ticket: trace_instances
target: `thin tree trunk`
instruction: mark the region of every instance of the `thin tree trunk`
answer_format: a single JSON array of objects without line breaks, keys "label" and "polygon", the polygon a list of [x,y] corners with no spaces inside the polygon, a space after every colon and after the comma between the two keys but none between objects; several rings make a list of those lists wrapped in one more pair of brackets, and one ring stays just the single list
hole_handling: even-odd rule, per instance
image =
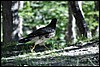
[{"label": "thin tree trunk", "polygon": [[[94,34],[98,35],[99,35],[99,26],[96,26],[92,31],[92,35],[96,35]],[[95,11],[99,11],[99,1],[94,1],[95,7],[94,11],[97,12]],[[99,24],[99,18],[95,13],[94,17]],[[96,33],[94,33],[94,32],[95,32]]]},{"label": "thin tree trunk", "polygon": [[71,8],[73,14],[76,20],[76,24],[79,29],[80,32],[82,36],[88,37],[92,34],[88,34],[89,32],[88,28],[85,21],[80,9],[78,3],[78,1],[69,1],[69,4]]},{"label": "thin tree trunk", "polygon": [[65,34],[65,39],[67,43],[75,43],[76,41],[76,31],[75,26],[76,28],[75,19],[72,13],[71,9],[69,5],[69,4],[68,2],[68,7],[69,11],[68,9],[69,15],[69,19],[68,26],[67,30],[68,29]]},{"label": "thin tree trunk", "polygon": [[[22,18],[21,18],[18,16],[18,9],[21,9],[23,7],[23,2],[22,3],[20,1],[14,1],[12,2],[14,4],[12,5],[12,13],[13,13],[13,32],[12,32],[12,38],[14,41],[18,41],[20,39],[21,35],[23,32],[22,32]],[[20,6],[22,4],[22,6]],[[21,8],[20,7],[21,7]]]},{"label": "thin tree trunk", "polygon": [[[99,11],[99,1],[94,1],[95,5],[95,7],[94,11]],[[99,17],[95,14],[94,16],[97,21],[99,22]]]},{"label": "thin tree trunk", "polygon": [[[72,39],[71,35],[72,37],[72,15],[70,9],[71,8],[67,8],[70,10],[68,10],[69,14],[69,18],[67,31],[66,31],[65,35],[65,39],[68,44],[69,41],[73,41],[70,39]],[[69,7],[69,6],[68,5],[68,7]]]}]

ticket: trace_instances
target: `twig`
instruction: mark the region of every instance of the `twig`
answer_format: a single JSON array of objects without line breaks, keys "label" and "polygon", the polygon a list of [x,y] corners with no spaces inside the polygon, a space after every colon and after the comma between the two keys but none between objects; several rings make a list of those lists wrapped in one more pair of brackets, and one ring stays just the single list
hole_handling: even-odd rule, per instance
[{"label": "twig", "polygon": [[77,58],[77,61],[76,66],[79,66],[79,58]]},{"label": "twig", "polygon": [[96,66],[90,59],[89,57],[88,59],[93,66]]}]

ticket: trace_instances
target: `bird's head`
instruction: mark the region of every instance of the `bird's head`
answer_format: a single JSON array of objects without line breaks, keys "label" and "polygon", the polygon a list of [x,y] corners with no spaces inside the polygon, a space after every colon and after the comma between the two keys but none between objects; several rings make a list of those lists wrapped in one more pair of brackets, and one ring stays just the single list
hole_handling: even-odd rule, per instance
[{"label": "bird's head", "polygon": [[57,19],[55,18],[53,18],[51,22],[52,23],[58,22],[57,21]]},{"label": "bird's head", "polygon": [[52,22],[47,26],[49,27],[56,28],[56,24],[57,20],[58,19],[54,18],[50,21]]}]

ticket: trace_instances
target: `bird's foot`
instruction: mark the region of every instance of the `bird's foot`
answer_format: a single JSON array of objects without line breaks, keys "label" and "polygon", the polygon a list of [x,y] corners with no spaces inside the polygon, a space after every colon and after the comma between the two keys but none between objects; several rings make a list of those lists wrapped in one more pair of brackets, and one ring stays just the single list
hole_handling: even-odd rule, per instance
[{"label": "bird's foot", "polygon": [[31,48],[31,53],[35,53],[36,52],[32,49]]},{"label": "bird's foot", "polygon": [[32,47],[31,52],[34,53],[36,51],[34,51],[36,44],[33,46]]}]

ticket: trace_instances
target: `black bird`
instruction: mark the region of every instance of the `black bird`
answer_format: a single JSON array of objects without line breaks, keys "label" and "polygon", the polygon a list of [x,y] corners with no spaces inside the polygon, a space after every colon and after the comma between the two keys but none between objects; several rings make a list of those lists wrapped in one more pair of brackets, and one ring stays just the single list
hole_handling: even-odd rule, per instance
[{"label": "black bird", "polygon": [[[25,43],[31,41],[35,42],[35,44],[33,48],[34,49],[37,44],[42,45],[43,45],[42,43],[46,40],[55,36],[56,29],[55,31],[56,27],[56,24],[57,20],[55,17],[54,19],[52,19],[50,24],[45,27],[43,27],[34,31],[28,35],[26,35],[28,36],[24,38],[19,40],[19,45],[21,43]],[[46,45],[44,45],[44,46],[45,46]]]}]

